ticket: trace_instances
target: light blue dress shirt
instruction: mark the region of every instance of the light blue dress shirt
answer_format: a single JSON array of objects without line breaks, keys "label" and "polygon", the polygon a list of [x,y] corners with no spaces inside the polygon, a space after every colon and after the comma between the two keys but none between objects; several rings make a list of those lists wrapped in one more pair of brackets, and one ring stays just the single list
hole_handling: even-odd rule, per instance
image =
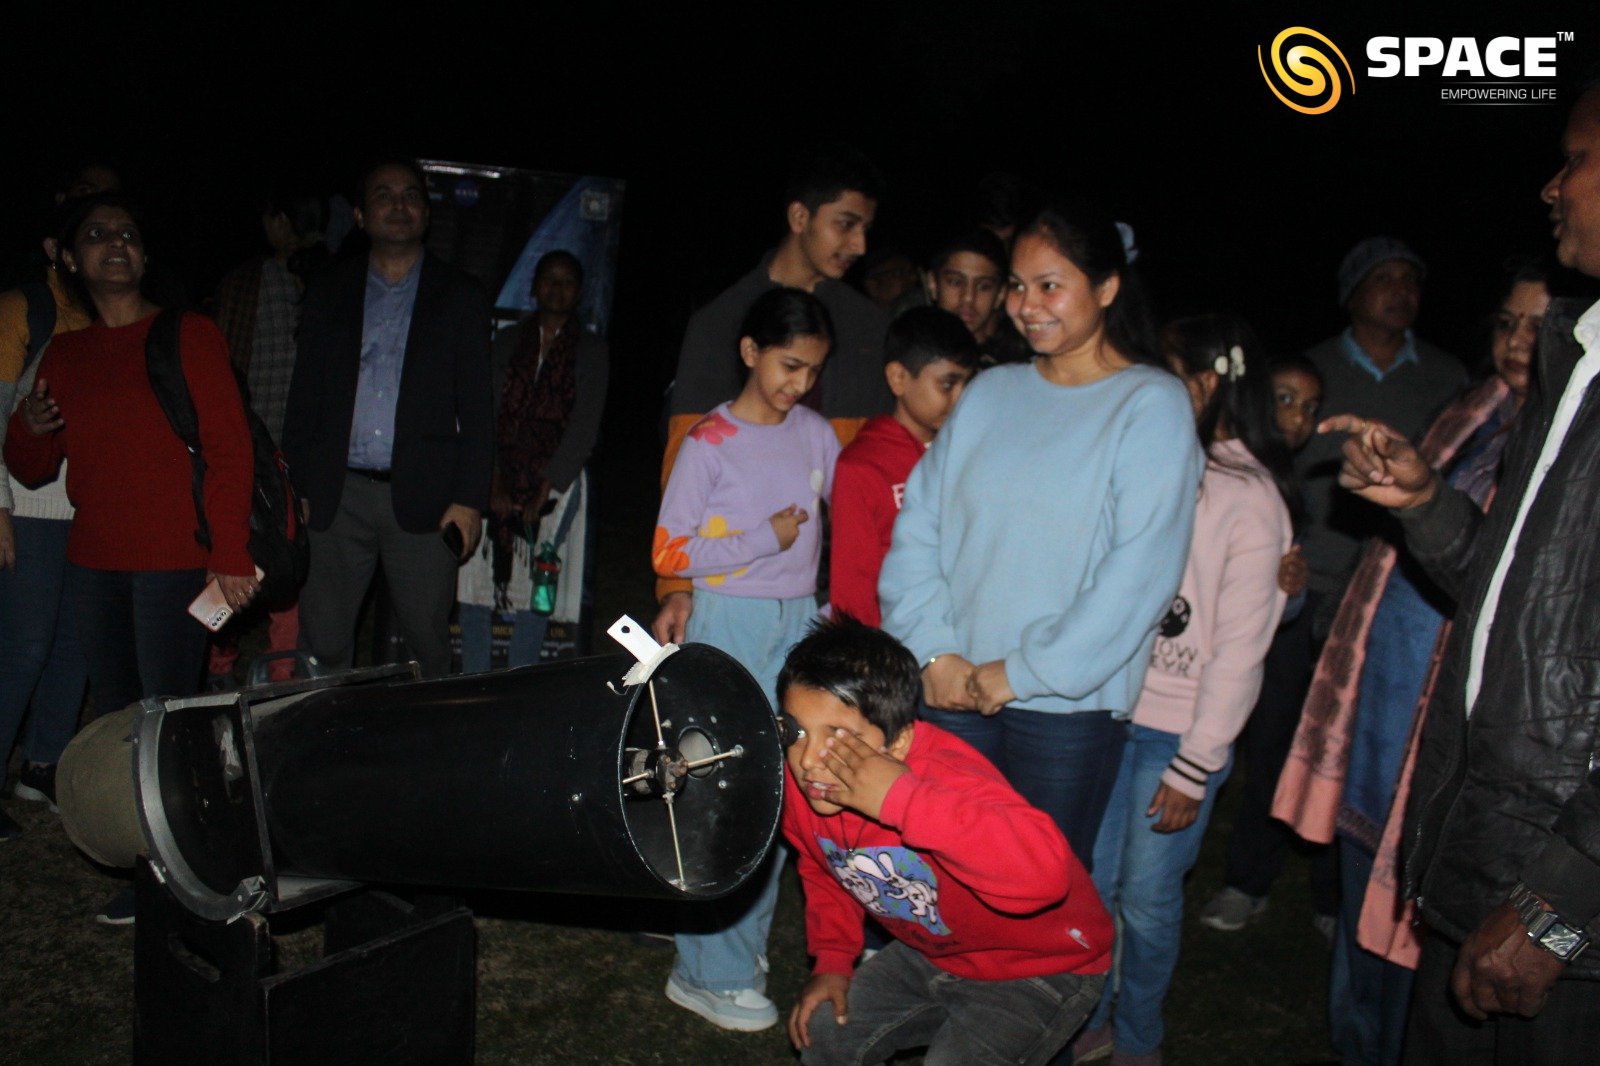
[{"label": "light blue dress shirt", "polygon": [[1367,353],[1354,338],[1352,329],[1347,328],[1341,336],[1345,357],[1353,364],[1380,382],[1388,375],[1408,363],[1417,364],[1419,360],[1412,331],[1405,331],[1405,340],[1394,361],[1386,371],[1379,369]]},{"label": "light blue dress shirt", "polygon": [[391,466],[397,401],[405,352],[414,308],[422,260],[421,256],[402,280],[392,285],[375,270],[369,269],[366,284],[360,362],[347,465],[361,470],[388,471]]}]

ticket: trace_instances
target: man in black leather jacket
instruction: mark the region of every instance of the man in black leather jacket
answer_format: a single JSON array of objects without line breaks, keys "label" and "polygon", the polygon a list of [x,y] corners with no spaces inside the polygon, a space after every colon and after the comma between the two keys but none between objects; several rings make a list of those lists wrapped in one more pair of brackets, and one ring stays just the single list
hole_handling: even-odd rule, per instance
[{"label": "man in black leather jacket", "polygon": [[[1354,414],[1327,420],[1320,431],[1349,433],[1339,483],[1396,513],[1414,555],[1457,600],[1455,622],[1419,750],[1405,826],[1404,878],[1427,926],[1407,1035],[1406,1062],[1593,1062],[1600,1058],[1600,949],[1586,950],[1588,938],[1600,937],[1600,389],[1593,384],[1600,362],[1600,306],[1556,300],[1544,318],[1535,380],[1504,458],[1498,495],[1486,516],[1429,470],[1401,433]],[[1593,83],[1577,99],[1564,136],[1565,164],[1545,188],[1562,264],[1600,278],[1600,83]]]}]

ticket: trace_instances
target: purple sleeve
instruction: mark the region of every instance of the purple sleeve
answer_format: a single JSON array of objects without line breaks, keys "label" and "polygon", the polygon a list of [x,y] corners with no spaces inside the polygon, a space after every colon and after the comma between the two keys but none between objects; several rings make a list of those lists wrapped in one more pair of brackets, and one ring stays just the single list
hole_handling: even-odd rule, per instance
[{"label": "purple sleeve", "polygon": [[728,573],[780,551],[777,534],[768,520],[749,530],[730,530],[717,527],[718,517],[707,514],[717,482],[718,464],[712,448],[693,438],[685,438],[662,498],[651,558],[656,574],[661,577],[705,577]]}]

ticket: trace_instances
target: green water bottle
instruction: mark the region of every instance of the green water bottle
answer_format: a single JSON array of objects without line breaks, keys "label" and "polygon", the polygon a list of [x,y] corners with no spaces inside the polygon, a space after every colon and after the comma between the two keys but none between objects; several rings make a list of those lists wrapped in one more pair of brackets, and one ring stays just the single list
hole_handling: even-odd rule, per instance
[{"label": "green water bottle", "polygon": [[544,541],[534,559],[533,587],[530,608],[533,612],[543,615],[550,615],[554,609],[561,562],[552,542]]}]

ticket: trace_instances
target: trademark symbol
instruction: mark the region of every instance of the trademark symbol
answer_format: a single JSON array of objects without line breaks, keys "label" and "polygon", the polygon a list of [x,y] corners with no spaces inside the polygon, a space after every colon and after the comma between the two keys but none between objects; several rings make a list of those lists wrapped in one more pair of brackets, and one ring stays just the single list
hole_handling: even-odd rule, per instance
[{"label": "trademark symbol", "polygon": [[1575,40],[1574,31],[1557,31],[1557,38],[1559,42],[1572,42]]}]

